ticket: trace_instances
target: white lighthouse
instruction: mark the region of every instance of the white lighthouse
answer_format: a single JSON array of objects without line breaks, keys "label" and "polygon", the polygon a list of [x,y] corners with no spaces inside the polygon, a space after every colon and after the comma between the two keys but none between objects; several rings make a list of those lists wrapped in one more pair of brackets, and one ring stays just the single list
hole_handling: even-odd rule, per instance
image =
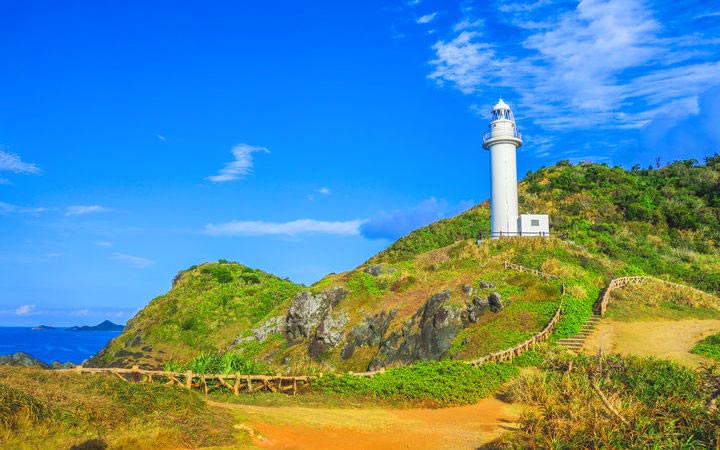
[{"label": "white lighthouse", "polygon": [[491,166],[491,238],[497,238],[511,236],[549,236],[549,221],[547,215],[528,214],[519,216],[518,208],[516,151],[522,144],[522,137],[517,128],[512,111],[501,98],[493,108],[490,129],[483,137],[483,148],[490,150]]}]

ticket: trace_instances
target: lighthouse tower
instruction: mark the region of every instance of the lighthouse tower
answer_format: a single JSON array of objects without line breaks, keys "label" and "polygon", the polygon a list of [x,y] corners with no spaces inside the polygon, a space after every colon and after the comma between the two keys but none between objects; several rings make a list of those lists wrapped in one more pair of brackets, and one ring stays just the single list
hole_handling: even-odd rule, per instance
[{"label": "lighthouse tower", "polygon": [[518,215],[517,169],[516,164],[516,151],[522,144],[522,137],[517,129],[512,111],[501,98],[493,108],[490,129],[483,137],[483,147],[490,151],[491,165],[491,237],[495,238],[515,236],[549,236],[549,215],[533,214]]},{"label": "lighthouse tower", "polygon": [[491,234],[493,238],[507,236],[516,236],[520,235],[518,228],[518,209],[516,149],[522,145],[522,138],[517,129],[512,111],[501,98],[492,110],[492,120],[489,131],[483,136],[483,148],[490,150],[491,166]]}]

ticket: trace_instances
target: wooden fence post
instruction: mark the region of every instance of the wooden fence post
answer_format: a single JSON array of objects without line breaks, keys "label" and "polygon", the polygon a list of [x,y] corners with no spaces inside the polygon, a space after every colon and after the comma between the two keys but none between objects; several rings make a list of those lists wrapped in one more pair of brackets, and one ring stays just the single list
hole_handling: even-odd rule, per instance
[{"label": "wooden fence post", "polygon": [[190,370],[188,370],[185,375],[186,377],[185,383],[185,387],[189,390],[193,389],[192,388],[192,384],[193,372]]},{"label": "wooden fence post", "polygon": [[139,371],[139,366],[137,365],[133,365],[131,369],[132,373],[131,376],[131,380],[134,382],[139,382],[140,378],[138,371]]}]

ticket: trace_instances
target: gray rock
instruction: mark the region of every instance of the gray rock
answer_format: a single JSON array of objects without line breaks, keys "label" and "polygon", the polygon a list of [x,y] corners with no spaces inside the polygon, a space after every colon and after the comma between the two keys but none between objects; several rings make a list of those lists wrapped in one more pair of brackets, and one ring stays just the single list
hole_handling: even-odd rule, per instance
[{"label": "gray rock", "polygon": [[479,286],[480,289],[495,289],[496,287],[497,286],[493,283],[488,281],[480,281]]},{"label": "gray rock", "polygon": [[467,316],[468,320],[472,323],[476,323],[483,314],[490,308],[490,304],[488,298],[482,298],[475,296],[471,303],[466,302],[467,312]]},{"label": "gray rock", "polygon": [[463,284],[461,288],[463,293],[469,296],[472,295],[473,291],[474,291],[472,286],[469,284]]},{"label": "gray rock", "polygon": [[315,333],[314,337],[309,341],[308,349],[310,356],[316,358],[324,354],[331,348],[336,346],[342,339],[344,335],[343,328],[349,320],[348,315],[344,312],[335,318],[333,314],[329,313],[323,318]]},{"label": "gray rock", "polygon": [[285,329],[286,319],[284,316],[277,316],[269,319],[265,322],[259,327],[252,330],[255,340],[260,341],[264,341],[271,334],[284,332]]},{"label": "gray rock", "polygon": [[70,362],[61,363],[58,361],[53,361],[52,365],[50,366],[54,369],[68,369],[75,368],[77,364]]},{"label": "gray rock", "polygon": [[366,267],[363,271],[368,274],[376,277],[382,274],[390,273],[394,273],[397,269],[392,267],[388,267],[381,265],[371,265]]},{"label": "gray rock", "polygon": [[375,370],[393,363],[401,363],[408,364],[418,360],[439,360],[450,347],[454,338],[463,326],[462,313],[458,310],[445,304],[451,297],[450,291],[447,290],[433,296],[406,322],[401,331],[393,333],[381,342],[379,352],[370,363],[369,370]]},{"label": "gray rock", "polygon": [[492,292],[487,299],[489,303],[490,310],[494,313],[500,312],[503,308],[510,303],[503,304],[502,300],[502,296],[496,292]]},{"label": "gray rock", "polygon": [[257,341],[261,342],[267,339],[272,334],[285,332],[286,316],[277,316],[269,319],[258,327],[251,330],[250,329],[251,335],[245,335],[241,334],[236,337],[230,345],[229,348],[234,348],[245,342],[253,341]]},{"label": "gray rock", "polygon": [[314,296],[310,291],[299,292],[292,300],[285,321],[285,331],[286,337],[289,343],[295,343],[299,340],[310,337],[323,319],[325,315],[347,295],[347,291],[340,287],[334,287]]},{"label": "gray rock", "polygon": [[398,311],[398,307],[390,311],[383,311],[373,316],[365,317],[361,323],[353,328],[350,332],[347,339],[347,343],[343,350],[341,355],[343,359],[347,359],[352,356],[356,348],[364,345],[369,346],[376,346],[380,344],[392,321]]},{"label": "gray rock", "polygon": [[50,368],[50,366],[42,361],[37,359],[26,353],[22,352],[17,352],[17,353],[6,355],[0,355],[0,365],[18,366],[29,367],[34,366],[38,366],[42,368]]}]

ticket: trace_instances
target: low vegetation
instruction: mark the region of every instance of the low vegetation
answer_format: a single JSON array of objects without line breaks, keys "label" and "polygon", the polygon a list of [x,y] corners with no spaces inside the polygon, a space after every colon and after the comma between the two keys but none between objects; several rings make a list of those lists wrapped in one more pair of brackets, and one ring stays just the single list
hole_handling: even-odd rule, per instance
[{"label": "low vegetation", "polygon": [[720,333],[706,337],[702,340],[695,346],[689,352],[696,354],[704,356],[716,360],[720,362]]},{"label": "low vegetation", "polygon": [[520,419],[521,430],[508,436],[488,447],[496,448],[716,448],[719,436],[720,410],[707,406],[720,385],[720,371],[716,368],[707,368],[698,373],[668,361],[646,358],[612,356],[604,357],[571,356],[563,353],[552,352],[547,354],[539,372],[528,372],[512,383],[505,393],[509,400],[527,405]]},{"label": "low vegetation", "polygon": [[620,260],[642,272],[680,281],[710,292],[720,292],[720,272],[717,265],[720,250],[720,154],[715,154],[700,164],[695,160],[676,161],[661,168],[641,168],[637,166],[628,171],[618,166],[610,167],[604,164],[572,164],[563,160],[551,167],[528,173],[519,186],[521,210],[528,212],[545,212],[551,215],[553,233],[563,234],[592,252]]},{"label": "low vegetation", "polygon": [[612,291],[610,299],[610,306],[607,311],[607,317],[613,320],[622,321],[669,320],[702,319],[720,319],[720,297],[702,292],[693,290],[656,281],[649,281],[639,284],[631,284]]},{"label": "low vegetation", "polygon": [[314,388],[325,392],[347,397],[370,398],[384,402],[440,407],[471,404],[496,392],[501,385],[519,374],[519,369],[507,363],[488,363],[476,367],[458,361],[442,361],[440,362],[423,362],[410,366],[393,368],[369,378],[350,375],[325,375],[316,382]]},{"label": "low vegetation", "polygon": [[195,393],[178,388],[156,385],[130,383],[105,376],[88,376],[37,369],[0,366],[0,447],[9,449],[66,448],[84,443],[91,448],[136,449],[176,448],[180,445],[194,447],[235,443],[232,419],[229,415],[210,409],[205,401]]},{"label": "low vegetation", "polygon": [[176,360],[167,361],[163,366],[163,370],[176,373],[180,372],[191,371],[195,374],[233,374],[237,373],[246,374],[270,374],[272,373],[268,365],[259,360],[242,353],[234,351],[229,351],[225,353],[213,352],[201,353],[187,363],[183,363]]}]

